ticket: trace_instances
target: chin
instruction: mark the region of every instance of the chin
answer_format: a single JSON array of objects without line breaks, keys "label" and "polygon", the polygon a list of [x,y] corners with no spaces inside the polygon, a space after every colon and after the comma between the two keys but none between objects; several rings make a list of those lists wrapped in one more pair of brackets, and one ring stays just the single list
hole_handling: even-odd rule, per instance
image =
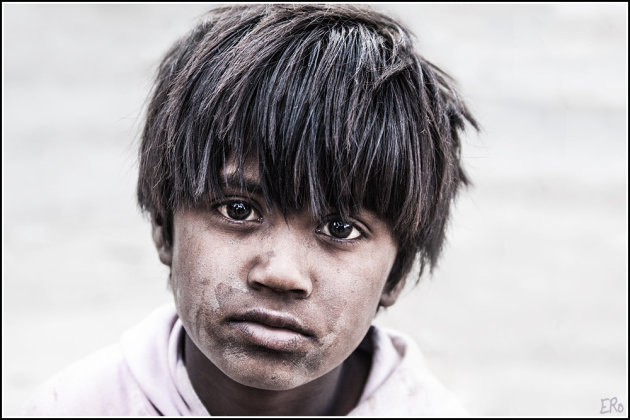
[{"label": "chin", "polygon": [[264,390],[273,391],[284,391],[296,388],[309,382],[311,380],[302,377],[294,372],[280,372],[274,371],[273,373],[261,372],[247,372],[245,373],[241,371],[236,375],[227,375],[234,381],[248,387]]}]

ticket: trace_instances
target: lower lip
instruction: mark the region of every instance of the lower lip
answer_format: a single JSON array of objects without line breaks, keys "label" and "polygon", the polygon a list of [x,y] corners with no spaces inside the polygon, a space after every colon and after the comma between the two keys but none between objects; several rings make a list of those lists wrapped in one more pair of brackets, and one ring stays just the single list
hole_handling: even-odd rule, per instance
[{"label": "lower lip", "polygon": [[304,346],[311,338],[292,330],[270,327],[259,323],[242,321],[243,322],[233,322],[234,326],[238,328],[248,341],[255,345],[278,351],[293,351],[302,350]]}]

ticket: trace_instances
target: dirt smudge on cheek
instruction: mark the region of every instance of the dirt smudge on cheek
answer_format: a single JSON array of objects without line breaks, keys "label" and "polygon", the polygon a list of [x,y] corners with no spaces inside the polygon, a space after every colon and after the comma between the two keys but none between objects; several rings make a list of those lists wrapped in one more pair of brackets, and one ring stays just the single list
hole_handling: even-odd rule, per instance
[{"label": "dirt smudge on cheek", "polygon": [[196,331],[196,337],[200,338],[204,337],[205,333],[205,327],[211,315],[212,310],[206,305],[208,292],[206,288],[201,288],[201,297],[194,309],[194,319]]},{"label": "dirt smudge on cheek", "polygon": [[[242,303],[246,298],[247,290],[239,287],[240,283],[233,275],[227,277],[225,281],[221,281],[213,287],[213,295],[217,305],[213,312],[216,322],[222,322],[228,316],[238,310]],[[216,348],[222,353],[224,358],[238,358],[243,356],[241,354],[243,349],[231,341],[229,337],[220,337],[220,345]]]},{"label": "dirt smudge on cheek", "polygon": [[217,309],[221,311],[238,309],[238,302],[244,300],[248,290],[233,286],[240,284],[235,281],[228,280],[227,282],[219,282],[214,288],[214,292],[218,307]]},{"label": "dirt smudge on cheek", "polygon": [[218,299],[215,293],[212,293],[212,288],[213,278],[206,276],[201,279],[200,284],[201,294],[201,298],[198,303],[198,305],[203,306],[206,313],[212,312],[216,312],[220,308],[220,304]]},{"label": "dirt smudge on cheek", "polygon": [[203,326],[208,327],[207,323],[212,320],[218,322],[225,314],[225,306],[234,300],[235,295],[239,290],[225,282],[221,282],[213,287],[213,281],[207,278],[202,281],[201,296],[197,304],[197,319],[201,324],[199,327]]}]

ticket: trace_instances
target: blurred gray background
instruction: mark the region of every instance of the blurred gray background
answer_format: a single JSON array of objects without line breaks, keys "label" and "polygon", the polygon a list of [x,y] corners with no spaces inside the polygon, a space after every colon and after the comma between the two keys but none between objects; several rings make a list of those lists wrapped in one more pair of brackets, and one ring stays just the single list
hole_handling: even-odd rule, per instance
[{"label": "blurred gray background", "polygon": [[[628,272],[627,195],[627,3],[611,4],[407,4],[375,6],[401,18],[417,35],[421,53],[453,75],[484,129],[480,135],[470,132],[464,139],[464,162],[475,184],[457,202],[440,266],[376,321],[403,330],[416,337],[431,367],[473,415],[599,416],[602,399],[616,397],[627,413]],[[167,270],[159,262],[151,241],[149,226],[135,205],[136,154],[143,107],[158,60],[173,41],[188,29],[210,5],[196,4],[33,5],[3,3],[3,152],[2,159],[3,237],[2,414],[15,415],[34,387],[70,363],[118,339],[121,333],[171,296],[166,289]]]}]

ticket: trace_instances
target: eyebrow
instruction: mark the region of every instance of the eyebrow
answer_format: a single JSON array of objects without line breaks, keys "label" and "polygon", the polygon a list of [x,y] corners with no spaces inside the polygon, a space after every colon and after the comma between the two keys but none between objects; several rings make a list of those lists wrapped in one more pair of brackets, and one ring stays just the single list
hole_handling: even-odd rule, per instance
[{"label": "eyebrow", "polygon": [[226,175],[222,175],[220,184],[222,188],[233,189],[247,192],[248,194],[262,195],[263,191],[262,187],[259,181],[250,178],[238,176],[236,173],[231,173]]}]

